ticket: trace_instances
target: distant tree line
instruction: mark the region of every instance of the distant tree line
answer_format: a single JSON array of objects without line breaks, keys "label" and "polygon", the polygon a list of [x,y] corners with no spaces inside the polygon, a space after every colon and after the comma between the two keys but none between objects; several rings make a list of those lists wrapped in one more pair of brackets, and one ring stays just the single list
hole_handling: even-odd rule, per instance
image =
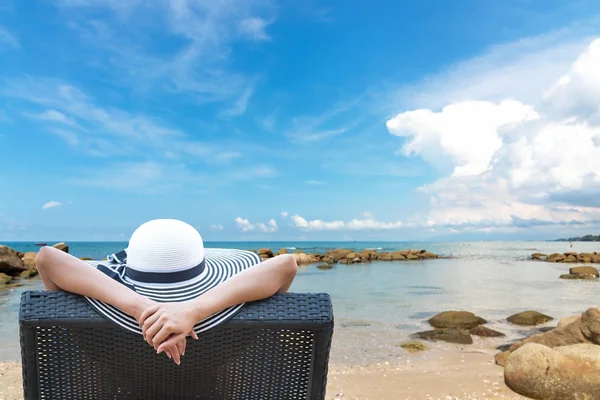
[{"label": "distant tree line", "polygon": [[595,242],[599,241],[600,243],[600,235],[587,235],[580,237],[576,237],[564,239],[557,239],[557,241],[574,241],[591,242]]}]

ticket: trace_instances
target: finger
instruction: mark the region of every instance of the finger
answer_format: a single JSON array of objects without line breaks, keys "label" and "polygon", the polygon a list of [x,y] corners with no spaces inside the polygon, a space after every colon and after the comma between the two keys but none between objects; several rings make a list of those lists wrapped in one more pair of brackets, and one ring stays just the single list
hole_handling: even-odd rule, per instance
[{"label": "finger", "polygon": [[183,340],[177,343],[177,347],[181,356],[184,356],[185,352],[186,344],[186,339],[184,338]]},{"label": "finger", "polygon": [[154,338],[157,333],[163,328],[164,324],[159,318],[152,326],[148,328],[145,334],[145,340],[152,346],[156,349],[156,346],[154,346],[153,341]]},{"label": "finger", "polygon": [[198,340],[198,336],[194,330],[192,330],[190,334],[193,339]]},{"label": "finger", "polygon": [[165,350],[166,355],[169,357],[170,360],[172,358],[171,354],[169,350]]},{"label": "finger", "polygon": [[173,361],[178,365],[180,365],[180,353],[178,348],[176,347],[178,346],[171,346],[169,349],[173,357]]},{"label": "finger", "polygon": [[[163,325],[156,335],[152,338],[152,344],[155,349],[160,353],[159,349],[159,345],[167,339],[172,332],[172,330],[167,325]],[[175,345],[177,341],[174,341],[169,344],[171,346]]]},{"label": "finger", "polygon": [[151,315],[152,315],[160,308],[160,304],[156,304],[148,308],[141,314],[139,323],[141,324],[139,325],[143,325],[146,319],[147,318]]},{"label": "finger", "polygon": [[159,353],[164,350],[164,349],[174,345],[180,341],[185,338],[186,334],[176,334],[178,335],[173,335],[170,337],[163,344],[162,342],[158,348]]},{"label": "finger", "polygon": [[146,336],[146,331],[157,321],[160,316],[160,313],[156,313],[148,317],[143,324],[142,327],[143,335],[145,339]]}]

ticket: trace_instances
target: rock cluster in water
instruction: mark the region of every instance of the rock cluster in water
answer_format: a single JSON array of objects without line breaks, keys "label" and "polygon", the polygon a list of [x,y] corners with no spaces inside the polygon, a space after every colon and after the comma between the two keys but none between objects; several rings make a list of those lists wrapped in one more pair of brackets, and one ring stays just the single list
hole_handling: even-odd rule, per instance
[{"label": "rock cluster in water", "polygon": [[600,308],[591,308],[581,314],[565,318],[560,321],[557,327],[546,332],[534,335],[511,345],[509,349],[495,356],[497,364],[505,367],[504,375],[506,384],[516,392],[534,399],[564,400],[591,399],[600,399],[600,330]]},{"label": "rock cluster in water", "polygon": [[600,254],[596,252],[590,253],[586,253],[566,252],[564,253],[553,253],[548,255],[543,253],[533,253],[531,257],[534,261],[535,260],[550,262],[577,263],[575,262],[584,263],[600,263]]},{"label": "rock cluster in water", "polygon": [[[0,245],[0,287],[8,285],[18,285],[17,279],[28,279],[37,275],[38,273],[35,261],[37,253],[35,252],[30,252],[24,253],[16,251],[7,246]],[[68,253],[69,249],[67,244],[61,242],[51,246]]]},{"label": "rock cluster in water", "polygon": [[[292,255],[295,257],[298,264],[304,264],[321,263],[331,265],[336,263],[347,264],[363,263],[373,261],[407,261],[439,258],[437,255],[425,250],[403,250],[391,252],[379,252],[375,250],[366,249],[362,251],[357,251],[346,249],[332,249],[323,254],[307,254],[300,250],[295,251]],[[284,248],[274,253],[271,249],[263,248],[255,252],[264,260],[283,254],[288,254],[288,250]],[[327,268],[321,265],[321,269],[327,269]]]}]

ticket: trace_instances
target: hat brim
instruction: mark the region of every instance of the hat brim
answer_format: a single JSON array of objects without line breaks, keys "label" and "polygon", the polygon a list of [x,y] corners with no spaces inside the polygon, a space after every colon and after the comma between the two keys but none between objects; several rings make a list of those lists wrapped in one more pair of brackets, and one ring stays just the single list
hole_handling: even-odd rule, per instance
[{"label": "hat brim", "polygon": [[[126,285],[139,294],[157,302],[174,302],[194,299],[235,275],[255,265],[259,264],[262,260],[257,254],[247,251],[228,249],[212,249],[205,249],[205,269],[199,276],[189,281],[172,284],[149,284],[133,281],[116,269],[122,266],[105,262],[89,263],[94,267],[120,283]],[[135,318],[116,307],[92,298],[84,296],[92,307],[107,319],[130,331],[142,335],[142,330]],[[200,333],[215,327],[231,318],[242,308],[244,304],[239,304],[216,313],[197,323],[194,327],[195,333]]]}]

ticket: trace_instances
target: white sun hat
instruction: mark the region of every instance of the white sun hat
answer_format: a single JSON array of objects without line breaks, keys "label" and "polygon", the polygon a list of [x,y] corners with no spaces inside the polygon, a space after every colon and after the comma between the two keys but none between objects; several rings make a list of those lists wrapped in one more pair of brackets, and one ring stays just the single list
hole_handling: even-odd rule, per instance
[{"label": "white sun hat", "polygon": [[[108,256],[107,261],[98,263],[94,267],[122,284],[127,286],[141,295],[158,302],[172,302],[189,300],[197,297],[240,272],[261,262],[260,256],[248,251],[229,249],[205,249],[202,238],[196,229],[184,222],[172,219],[159,219],[144,223],[132,235],[127,249]],[[142,329],[133,317],[113,306],[89,297],[85,298],[100,314],[124,328],[142,335]],[[197,333],[203,332],[224,322],[240,310],[243,303],[226,309],[198,322],[193,329]]]}]

